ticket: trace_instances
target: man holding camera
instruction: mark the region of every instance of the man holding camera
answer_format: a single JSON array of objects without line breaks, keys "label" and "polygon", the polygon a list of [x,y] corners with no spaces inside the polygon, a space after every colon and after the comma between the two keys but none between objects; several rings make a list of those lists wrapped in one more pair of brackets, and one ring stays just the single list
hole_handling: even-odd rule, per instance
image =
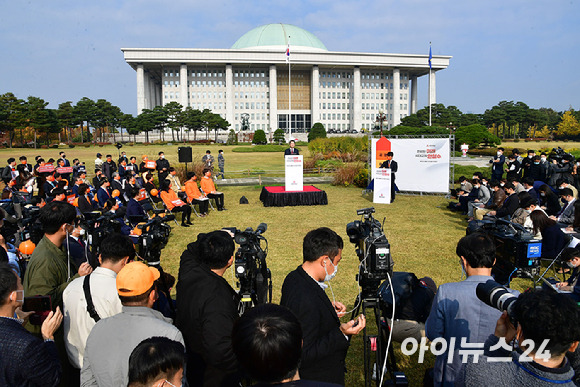
[{"label": "man holding camera", "polygon": [[[573,380],[574,372],[566,355],[577,350],[580,337],[580,312],[575,303],[564,295],[548,290],[538,290],[520,295],[510,310],[510,316],[505,310],[497,322],[494,334],[490,335],[484,346],[484,357],[477,362],[466,366],[465,381],[466,386],[569,386],[576,386]],[[513,351],[508,343],[516,339],[520,346]],[[510,319],[517,321],[517,328],[511,323]]]},{"label": "man holding camera", "polygon": [[341,323],[339,318],[345,315],[346,309],[345,305],[335,301],[331,302],[324,291],[328,286],[325,282],[330,281],[336,274],[342,255],[343,243],[342,238],[329,228],[323,227],[309,232],[304,238],[303,247],[303,264],[287,276],[282,287],[282,295],[280,304],[287,307],[294,313],[301,323],[303,332],[303,350],[299,376],[310,380],[344,385],[345,359],[351,336],[357,334],[365,327],[366,322],[364,314],[345,323]]},{"label": "man holding camera", "polygon": [[[0,386],[57,386],[61,376],[61,369],[56,346],[54,342],[54,334],[62,322],[62,314],[58,308],[55,313],[51,311],[41,326],[42,340],[26,331],[23,325],[27,324],[28,316],[33,312],[23,313],[22,308],[24,297],[23,288],[19,278],[7,263],[1,262],[0,268]],[[14,318],[15,314],[24,320]]]},{"label": "man holding camera", "polygon": [[[464,281],[444,284],[439,287],[429,316],[426,322],[426,335],[428,339],[433,340],[443,338],[447,347],[444,353],[437,356],[433,373],[433,381],[435,386],[447,386],[460,385],[463,379],[464,365],[459,353],[462,342],[469,343],[483,343],[494,330],[495,323],[501,314],[498,310],[483,303],[476,297],[476,288],[478,284],[492,279],[491,271],[494,264],[496,251],[494,242],[488,235],[481,233],[473,233],[460,239],[456,248],[456,252],[460,259],[461,268],[466,277]],[[454,351],[450,356],[449,351]]]},{"label": "man holding camera", "polygon": [[223,277],[224,273],[234,262],[234,242],[231,235],[225,231],[214,231],[206,234],[199,234],[196,242],[189,244],[181,257],[177,287],[177,308],[176,325],[183,333],[186,345],[188,358],[187,367],[187,378],[191,386],[227,386],[236,385],[236,381],[240,378],[238,364],[232,350],[231,332],[238,315],[239,296]]}]

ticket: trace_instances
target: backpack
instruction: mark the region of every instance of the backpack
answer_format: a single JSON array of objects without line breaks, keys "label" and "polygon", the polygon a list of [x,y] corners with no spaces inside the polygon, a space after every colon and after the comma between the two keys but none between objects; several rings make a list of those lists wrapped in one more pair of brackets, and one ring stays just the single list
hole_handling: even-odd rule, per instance
[{"label": "backpack", "polygon": [[[401,307],[407,299],[409,299],[413,291],[420,283],[418,279],[414,273],[404,272],[393,272],[392,281],[394,292],[396,309]],[[387,316],[391,315],[393,306],[392,291],[388,280],[385,280],[380,286],[378,291],[382,301],[381,305]]]},{"label": "backpack", "polygon": [[242,196],[239,201],[239,204],[249,204],[248,199],[244,196]]}]

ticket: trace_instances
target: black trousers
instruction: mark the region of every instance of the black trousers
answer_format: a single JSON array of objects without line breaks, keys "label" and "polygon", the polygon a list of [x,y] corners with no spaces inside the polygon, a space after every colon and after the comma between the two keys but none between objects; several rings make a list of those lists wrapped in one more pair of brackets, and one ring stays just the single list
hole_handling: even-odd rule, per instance
[{"label": "black trousers", "polygon": [[203,214],[207,214],[209,205],[209,200],[204,200],[192,199],[192,204],[197,205],[199,205],[200,213]]},{"label": "black trousers", "polygon": [[219,210],[223,209],[224,205],[224,194],[222,193],[217,194],[213,193],[209,193],[208,195],[207,193],[207,197],[211,199],[215,199],[216,200],[216,204]]},{"label": "black trousers", "polygon": [[173,213],[182,212],[182,223],[185,223],[186,221],[190,221],[191,209],[192,208],[188,205],[181,205],[183,206],[175,207],[171,210]]}]

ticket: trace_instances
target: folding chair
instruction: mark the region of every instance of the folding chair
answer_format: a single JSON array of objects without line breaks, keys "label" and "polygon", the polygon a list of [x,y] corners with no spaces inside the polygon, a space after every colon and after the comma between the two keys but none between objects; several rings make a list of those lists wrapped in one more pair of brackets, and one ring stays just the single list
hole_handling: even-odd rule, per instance
[{"label": "folding chair", "polygon": [[[213,200],[215,204],[215,199],[211,198],[208,197],[209,203],[209,205],[214,212],[215,210],[215,209],[212,203]],[[205,195],[206,195],[202,188],[201,187],[199,188],[201,193]],[[217,207],[217,202],[216,205]]]},{"label": "folding chair", "polygon": [[[165,212],[166,213],[174,215],[174,219],[175,224],[179,226],[179,223],[177,222],[175,214],[170,210],[168,208],[163,200],[161,202],[163,206],[163,208]],[[182,212],[182,216],[183,218],[183,214]]]}]

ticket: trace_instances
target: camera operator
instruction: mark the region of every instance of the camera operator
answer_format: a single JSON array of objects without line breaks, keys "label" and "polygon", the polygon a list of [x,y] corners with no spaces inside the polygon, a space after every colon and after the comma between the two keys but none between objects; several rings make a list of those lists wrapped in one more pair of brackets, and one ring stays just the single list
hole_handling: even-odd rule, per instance
[{"label": "camera operator", "polygon": [[346,313],[346,306],[336,301],[331,302],[324,291],[328,286],[325,282],[330,281],[336,275],[339,263],[342,257],[343,241],[333,230],[324,227],[310,231],[305,237],[303,244],[303,264],[286,276],[282,288],[281,305],[289,308],[301,322],[303,333],[303,354],[300,369],[300,375],[307,379],[344,385],[345,359],[349,344],[349,336],[357,334],[366,326],[365,316],[361,315],[355,320],[351,320],[342,324],[339,319]]},{"label": "camera operator", "polygon": [[231,334],[233,326],[238,317],[239,296],[223,277],[224,273],[234,263],[234,240],[226,231],[214,231],[206,234],[199,234],[196,241],[188,245],[181,257],[177,287],[177,309],[176,326],[182,331],[185,341],[188,355],[187,378],[191,386],[233,386],[239,378],[239,367],[232,349]]},{"label": "camera operator", "polygon": [[330,387],[339,385],[317,382],[312,382],[305,380],[301,380],[298,370],[302,352],[302,329],[299,321],[291,311],[284,307],[273,304],[264,304],[248,310],[235,324],[232,334],[233,348],[238,360],[251,377],[259,382],[258,386],[265,386],[274,384],[278,386],[309,386]]},{"label": "camera operator", "polygon": [[[504,312],[497,322],[494,334],[489,336],[485,344],[484,357],[477,362],[466,366],[465,379],[465,386],[554,386],[574,386],[574,371],[565,354],[576,351],[580,337],[580,313],[575,303],[564,295],[547,290],[540,290],[522,294],[513,304],[513,317]],[[500,337],[509,343],[515,338],[520,345],[514,352],[500,342]],[[517,320],[517,329],[511,324],[510,316]],[[542,352],[538,351],[546,340],[546,345]],[[530,351],[524,357],[522,350]]]},{"label": "camera operator", "polygon": [[426,323],[426,335],[431,341],[442,337],[448,345],[453,337],[455,341],[451,363],[447,362],[450,356],[448,347],[443,354],[437,356],[433,373],[433,381],[435,386],[450,385],[462,385],[464,367],[459,352],[462,339],[469,343],[482,343],[494,330],[494,326],[501,313],[497,310],[479,301],[476,295],[476,286],[491,279],[491,273],[495,260],[496,247],[490,236],[480,233],[472,233],[460,239],[457,245],[456,253],[460,258],[461,269],[466,276],[464,281],[440,285]]}]

